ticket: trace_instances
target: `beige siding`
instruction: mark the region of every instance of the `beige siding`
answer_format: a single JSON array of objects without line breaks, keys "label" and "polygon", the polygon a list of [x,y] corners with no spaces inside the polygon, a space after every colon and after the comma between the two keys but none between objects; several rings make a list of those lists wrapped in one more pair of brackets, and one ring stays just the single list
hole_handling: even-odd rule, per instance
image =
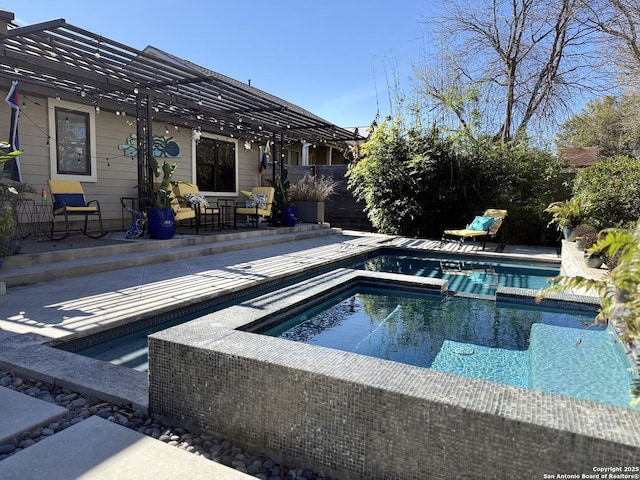
[{"label": "beige siding", "polygon": [[260,157],[260,153],[259,144],[255,143],[252,146],[252,150],[248,151],[245,150],[241,141],[238,148],[238,182],[240,190],[251,190],[252,187],[262,185],[261,181],[263,176],[259,175]]}]

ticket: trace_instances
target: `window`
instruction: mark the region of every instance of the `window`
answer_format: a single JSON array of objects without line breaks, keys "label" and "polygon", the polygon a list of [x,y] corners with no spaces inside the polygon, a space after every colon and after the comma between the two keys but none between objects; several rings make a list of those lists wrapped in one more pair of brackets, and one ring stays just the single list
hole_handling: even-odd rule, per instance
[{"label": "window", "polygon": [[95,127],[95,112],[92,107],[53,99],[49,99],[49,124],[51,167],[51,178],[56,179],[64,179],[84,181],[97,181],[95,148],[96,150]]},{"label": "window", "polygon": [[195,182],[201,191],[223,193],[237,193],[236,181],[237,177],[237,142],[221,137],[210,137],[203,134],[200,139],[195,148],[195,169],[196,175]]},{"label": "window", "polygon": [[299,151],[292,150],[285,148],[284,150],[285,158],[284,162],[285,164],[294,165],[299,165],[300,161],[299,159],[300,155]]}]

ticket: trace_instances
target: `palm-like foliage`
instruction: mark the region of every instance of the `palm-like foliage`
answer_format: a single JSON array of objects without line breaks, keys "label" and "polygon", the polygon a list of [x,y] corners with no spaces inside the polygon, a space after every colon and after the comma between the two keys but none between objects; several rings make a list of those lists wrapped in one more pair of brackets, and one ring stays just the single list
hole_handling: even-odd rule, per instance
[{"label": "palm-like foliage", "polygon": [[154,194],[154,208],[170,208],[172,199],[171,196],[174,184],[172,178],[177,166],[177,163],[170,164],[165,161],[161,166],[156,158],[152,156],[150,159],[155,177],[160,177],[162,174],[162,180]]}]

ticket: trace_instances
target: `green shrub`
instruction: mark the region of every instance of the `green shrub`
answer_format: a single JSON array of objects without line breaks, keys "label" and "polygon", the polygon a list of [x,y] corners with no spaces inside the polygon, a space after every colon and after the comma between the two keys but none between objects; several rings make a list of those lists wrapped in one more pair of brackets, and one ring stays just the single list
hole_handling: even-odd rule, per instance
[{"label": "green shrub", "polygon": [[550,243],[556,239],[550,239],[544,209],[552,201],[569,197],[571,191],[563,170],[564,165],[549,153],[521,144],[494,143],[489,139],[466,143],[458,137],[446,137],[435,127],[427,131],[416,127],[404,134],[399,120],[393,122],[383,122],[361,147],[362,156],[347,172],[348,186],[357,198],[366,205],[365,209],[374,227],[382,233],[429,238],[439,238],[445,228],[462,228],[476,215],[489,208],[503,208],[508,210],[508,217],[502,231],[507,242],[537,245]]},{"label": "green shrub", "polygon": [[589,205],[586,221],[598,229],[613,227],[619,227],[628,228],[633,226],[640,216],[640,160],[621,156],[601,160],[579,172],[574,183],[574,194],[583,198]]}]

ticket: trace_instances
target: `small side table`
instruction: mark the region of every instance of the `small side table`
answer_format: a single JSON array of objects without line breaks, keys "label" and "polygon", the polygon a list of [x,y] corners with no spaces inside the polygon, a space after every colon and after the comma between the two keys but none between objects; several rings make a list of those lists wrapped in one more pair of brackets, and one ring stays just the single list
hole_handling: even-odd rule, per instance
[{"label": "small side table", "polygon": [[220,210],[220,224],[221,230],[225,228],[225,226],[229,228],[236,228],[235,221],[235,201],[231,199],[218,199],[218,203]]},{"label": "small side table", "polygon": [[33,218],[35,226],[34,231],[36,241],[39,241],[45,238],[47,239],[51,239],[52,232],[53,214],[52,205],[35,203],[33,213]]},{"label": "small side table", "polygon": [[16,230],[19,237],[24,239],[35,233],[37,229],[34,223],[35,201],[33,200],[27,199],[17,205],[15,213]]},{"label": "small side table", "polygon": [[[208,223],[207,218],[211,216],[211,223],[212,231],[215,230],[215,225],[214,221],[216,214],[218,217],[218,229],[221,230],[222,226],[221,220],[222,210],[220,207],[211,205],[213,206],[205,207],[201,206],[200,208],[201,216],[204,220],[204,224],[203,226],[206,232]],[[218,212],[217,214],[215,213],[216,209]]]}]

